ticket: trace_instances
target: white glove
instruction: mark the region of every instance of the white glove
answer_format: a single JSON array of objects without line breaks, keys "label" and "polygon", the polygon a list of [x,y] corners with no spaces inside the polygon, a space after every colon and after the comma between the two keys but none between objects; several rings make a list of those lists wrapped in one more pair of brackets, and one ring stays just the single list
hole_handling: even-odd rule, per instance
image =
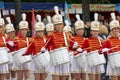
[{"label": "white glove", "polygon": [[43,46],[41,49],[41,53],[42,51],[44,53],[46,50]]},{"label": "white glove", "polygon": [[82,52],[83,50],[80,48],[77,49],[78,52]]},{"label": "white glove", "polygon": [[77,48],[78,47],[78,43],[76,42],[74,42],[73,49]]},{"label": "white glove", "polygon": [[8,41],[7,43],[11,46],[13,47],[14,45],[13,41]]},{"label": "white glove", "polygon": [[107,48],[103,48],[102,51],[102,53],[107,52],[111,49]]},{"label": "white glove", "polygon": [[8,47],[7,49],[8,53],[10,50]]}]

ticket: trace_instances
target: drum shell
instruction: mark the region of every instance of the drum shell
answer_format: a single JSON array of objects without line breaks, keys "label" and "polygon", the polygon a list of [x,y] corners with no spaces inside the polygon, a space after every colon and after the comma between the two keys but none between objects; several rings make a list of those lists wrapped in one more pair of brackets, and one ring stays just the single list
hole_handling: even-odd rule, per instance
[{"label": "drum shell", "polygon": [[50,51],[50,57],[53,64],[56,65],[64,64],[70,62],[70,56],[69,58],[68,48],[66,47],[63,47]]},{"label": "drum shell", "polygon": [[42,52],[36,53],[38,54],[32,57],[32,58],[36,66],[40,69],[44,68],[45,67],[49,64],[50,60],[50,55],[48,51],[44,52],[46,53],[40,53]]},{"label": "drum shell", "polygon": [[108,59],[112,68],[116,68],[120,67],[120,61],[119,63],[120,59],[120,52],[113,52],[115,53],[108,54]]},{"label": "drum shell", "polygon": [[10,62],[9,59],[9,57],[8,52],[6,47],[1,47],[0,50],[0,65],[6,64]]},{"label": "drum shell", "polygon": [[107,63],[106,62],[104,55],[105,54],[100,54],[99,55],[98,50],[94,50],[96,51],[92,51],[86,55],[88,63],[88,64],[90,67],[97,66],[103,64]]},{"label": "drum shell", "polygon": [[15,52],[14,50],[13,52],[9,52],[8,54],[9,58],[9,62],[10,60],[9,64],[12,64],[14,61],[12,54],[16,53]]},{"label": "drum shell", "polygon": [[84,52],[77,54],[79,55],[74,56],[78,64],[81,68],[84,68],[86,63],[86,56],[87,52],[85,50]]},{"label": "drum shell", "polygon": [[24,48],[20,49],[13,54],[12,55],[15,61],[15,62],[18,66],[29,62],[32,60],[31,55],[23,56],[22,55],[26,52],[27,48]]}]

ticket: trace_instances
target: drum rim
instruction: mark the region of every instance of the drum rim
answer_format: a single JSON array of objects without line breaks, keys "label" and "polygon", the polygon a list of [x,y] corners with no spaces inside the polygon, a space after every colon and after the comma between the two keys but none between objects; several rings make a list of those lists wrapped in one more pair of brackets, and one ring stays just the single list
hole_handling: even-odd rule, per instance
[{"label": "drum rim", "polygon": [[114,55],[120,53],[120,51],[116,51],[118,52],[114,52],[107,55],[109,56]]},{"label": "drum rim", "polygon": [[[84,52],[77,54],[79,55],[73,56],[76,58],[82,55],[84,55],[88,54],[87,53],[87,51],[84,51]],[[86,54],[85,54],[85,53],[86,53]]]},{"label": "drum rim", "polygon": [[50,53],[52,53],[61,49],[66,49],[64,48],[69,49],[66,47],[61,47],[50,51]]},{"label": "drum rim", "polygon": [[14,55],[18,52],[24,49],[28,50],[27,49],[27,47],[23,47],[25,48],[22,48],[18,50],[14,51],[15,52],[11,55]]},{"label": "drum rim", "polygon": [[98,50],[95,50],[90,52],[86,55],[94,54],[92,53],[94,52],[98,52]]},{"label": "drum rim", "polygon": [[0,49],[7,49],[7,47],[0,47]]}]

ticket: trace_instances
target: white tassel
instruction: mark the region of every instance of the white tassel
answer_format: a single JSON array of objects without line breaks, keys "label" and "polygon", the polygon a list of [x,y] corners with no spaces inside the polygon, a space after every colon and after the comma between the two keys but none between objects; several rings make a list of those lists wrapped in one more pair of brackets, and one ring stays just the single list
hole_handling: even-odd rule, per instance
[{"label": "white tassel", "polygon": [[49,16],[47,16],[48,23],[51,23],[51,17]]},{"label": "white tassel", "polygon": [[0,19],[2,17],[1,13],[1,9],[0,12]]},{"label": "white tassel", "polygon": [[59,10],[58,6],[54,6],[55,13],[58,14],[59,14]]},{"label": "white tassel", "polygon": [[95,13],[94,16],[94,20],[97,21],[98,21],[98,13]]},{"label": "white tassel", "polygon": [[7,22],[10,24],[11,22],[10,17],[6,17]]},{"label": "white tassel", "polygon": [[36,19],[39,21],[37,22],[41,22],[41,15],[36,15]]},{"label": "white tassel", "polygon": [[23,12],[22,17],[23,21],[27,20],[26,19],[26,14],[24,13]]},{"label": "white tassel", "polygon": [[116,20],[116,18],[115,13],[111,13],[112,20]]},{"label": "white tassel", "polygon": [[68,26],[70,25],[68,21],[69,20],[65,20],[65,25]]},{"label": "white tassel", "polygon": [[79,15],[77,14],[76,13],[76,18],[78,21],[81,20]]}]

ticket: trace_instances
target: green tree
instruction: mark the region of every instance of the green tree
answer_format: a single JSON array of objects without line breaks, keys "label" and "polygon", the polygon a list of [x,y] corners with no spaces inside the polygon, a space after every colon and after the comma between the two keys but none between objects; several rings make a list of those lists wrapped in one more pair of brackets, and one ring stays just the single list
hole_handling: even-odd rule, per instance
[{"label": "green tree", "polygon": [[84,21],[89,21],[90,19],[90,7],[89,9],[90,0],[82,0],[82,6],[83,16],[82,16]]},{"label": "green tree", "polygon": [[18,26],[19,21],[20,23],[21,17],[21,0],[15,0],[15,25]]}]

